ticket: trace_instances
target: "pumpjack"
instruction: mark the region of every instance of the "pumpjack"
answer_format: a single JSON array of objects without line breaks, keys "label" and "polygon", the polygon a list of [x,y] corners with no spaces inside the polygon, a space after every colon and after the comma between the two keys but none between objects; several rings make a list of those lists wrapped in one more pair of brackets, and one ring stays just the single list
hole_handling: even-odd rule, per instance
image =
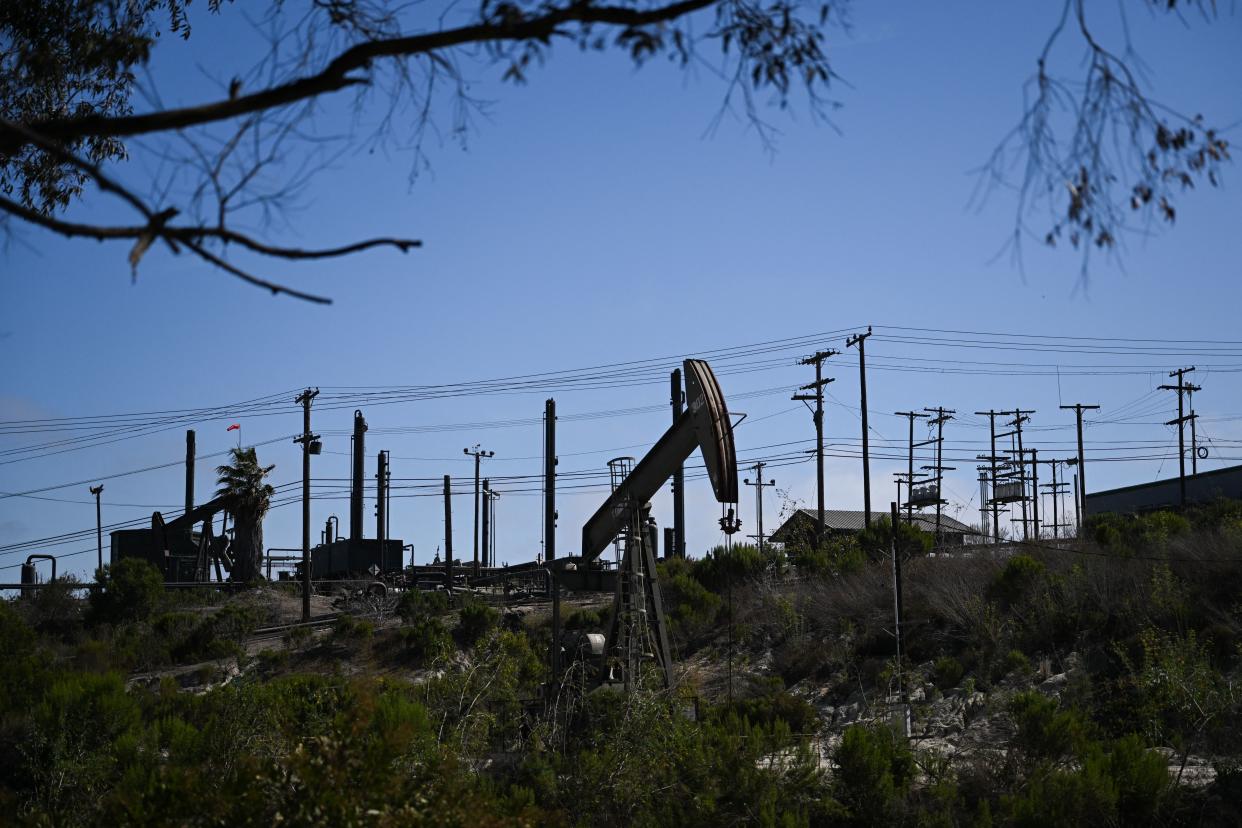
[{"label": "pumpjack", "polygon": [[[116,563],[123,558],[137,557],[145,560],[161,571],[167,582],[208,582],[209,566],[214,562],[216,581],[224,581],[224,572],[232,574],[233,560],[226,534],[216,535],[213,530],[214,516],[220,512],[232,512],[232,497],[220,496],[166,522],[161,512],[153,512],[149,528],[118,530],[111,533],[112,563]],[[193,528],[201,522],[202,526],[196,537]]]},{"label": "pumpjack", "polygon": [[638,681],[642,662],[653,662],[665,688],[673,685],[673,669],[663,602],[657,577],[653,533],[649,531],[651,499],[697,448],[701,452],[716,499],[723,504],[735,504],[738,499],[738,479],[733,427],[723,394],[707,361],[691,359],[683,362],[688,406],[583,526],[581,556],[561,558],[549,563],[554,578],[572,588],[590,588],[590,581],[600,584],[597,559],[619,535],[623,541],[624,552],[615,578],[613,611],[597,675],[598,683],[619,684],[627,690]]}]

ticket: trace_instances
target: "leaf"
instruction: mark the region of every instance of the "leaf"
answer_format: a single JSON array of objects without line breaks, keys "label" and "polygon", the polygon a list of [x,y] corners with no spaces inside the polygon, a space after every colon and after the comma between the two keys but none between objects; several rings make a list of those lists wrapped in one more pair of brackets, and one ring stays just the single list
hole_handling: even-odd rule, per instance
[{"label": "leaf", "polygon": [[128,259],[131,265],[132,275],[132,279],[136,282],[138,265],[142,257],[155,240],[155,234],[148,230],[141,234],[135,243],[129,254]]}]

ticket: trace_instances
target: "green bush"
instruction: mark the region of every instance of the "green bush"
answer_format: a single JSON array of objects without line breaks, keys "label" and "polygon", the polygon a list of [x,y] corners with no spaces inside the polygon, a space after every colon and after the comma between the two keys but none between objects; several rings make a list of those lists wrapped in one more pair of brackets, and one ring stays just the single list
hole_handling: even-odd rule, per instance
[{"label": "green bush", "polygon": [[1022,674],[1029,674],[1032,669],[1031,663],[1029,659],[1021,650],[1015,649],[1011,649],[1004,659],[1003,666],[1004,672],[1008,674],[1016,671]]},{"label": "green bush", "polygon": [[447,612],[449,608],[449,597],[442,591],[427,591],[416,589],[407,589],[401,596],[398,602],[396,612],[406,623],[431,615],[437,615]]},{"label": "green bush", "polygon": [[[858,546],[870,560],[880,560],[891,557],[893,535],[891,521],[888,516],[881,516],[857,534]],[[903,557],[909,558],[928,554],[934,546],[935,536],[903,521],[899,521],[897,537]]]},{"label": "green bush", "polygon": [[416,619],[402,629],[400,635],[407,653],[420,663],[426,663],[446,655],[452,651],[453,644],[449,629],[439,617],[429,616]]},{"label": "green bush", "polygon": [[759,725],[770,728],[779,721],[787,725],[791,733],[801,734],[812,733],[818,729],[819,720],[817,710],[810,704],[782,689],[772,693],[740,700],[715,708],[709,715],[709,720],[720,721],[732,715],[753,725]]},{"label": "green bush", "polygon": [[[574,610],[566,616],[562,625],[564,630],[599,630],[602,625],[601,614],[596,610],[584,608]],[[667,589],[665,593],[667,605]]]},{"label": "green bush", "polygon": [[104,566],[104,588],[92,590],[89,599],[90,617],[93,622],[114,623],[147,620],[160,604],[165,592],[163,577],[159,570],[144,560],[136,558],[124,558],[112,566]]},{"label": "green bush", "polygon": [[895,824],[904,803],[904,797],[915,771],[914,761],[906,742],[890,729],[855,725],[846,730],[832,758],[836,768],[831,787],[833,797],[846,808],[850,824],[878,826]]},{"label": "green bush", "polygon": [[370,620],[358,619],[346,614],[342,614],[336,618],[333,624],[332,637],[337,642],[352,642],[370,640],[374,634],[374,625]]},{"label": "green bush", "polygon": [[962,664],[958,659],[946,655],[937,659],[933,666],[933,681],[938,688],[943,691],[956,687],[964,675],[965,670]]},{"label": "green bush", "polygon": [[992,594],[998,599],[1007,604],[1013,604],[1023,597],[1046,571],[1046,567],[1042,562],[1023,554],[1016,554],[1009,558],[992,583]]},{"label": "green bush", "polygon": [[1018,730],[1010,744],[1031,762],[1060,760],[1085,741],[1087,725],[1076,710],[1059,710],[1057,702],[1035,691],[1026,691],[1015,695],[1007,706]]},{"label": "green bush", "polygon": [[482,601],[469,596],[464,596],[459,612],[458,632],[464,647],[472,646],[489,630],[497,625],[499,621],[499,613]]}]

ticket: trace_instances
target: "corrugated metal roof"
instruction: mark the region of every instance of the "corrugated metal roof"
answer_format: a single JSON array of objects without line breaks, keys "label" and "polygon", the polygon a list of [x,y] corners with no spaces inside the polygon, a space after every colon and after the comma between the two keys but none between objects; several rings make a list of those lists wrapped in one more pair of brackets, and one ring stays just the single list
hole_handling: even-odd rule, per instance
[{"label": "corrugated metal roof", "polygon": [[[831,531],[859,532],[865,527],[865,512],[861,510],[841,510],[825,509],[825,527]],[[941,515],[941,532],[974,534],[974,529],[947,515]],[[912,516],[914,525],[925,531],[934,533],[936,526],[935,516],[916,513]],[[775,539],[777,535],[782,533],[799,514],[808,517],[812,521],[817,520],[817,509],[802,508],[771,535]],[[884,516],[888,513],[872,511],[873,522]]]}]

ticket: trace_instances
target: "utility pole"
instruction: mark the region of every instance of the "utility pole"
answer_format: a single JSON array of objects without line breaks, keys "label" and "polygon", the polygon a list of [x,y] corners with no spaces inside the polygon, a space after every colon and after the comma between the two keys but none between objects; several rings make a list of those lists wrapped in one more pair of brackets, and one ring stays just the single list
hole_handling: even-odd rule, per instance
[{"label": "utility pole", "polygon": [[[679,464],[672,478],[673,508],[673,550],[666,550],[666,554],[671,557],[685,557],[685,515],[684,492],[684,464]],[[674,369],[670,376],[670,396],[673,422],[677,423],[683,412],[685,398],[680,369]]]},{"label": "utility pole", "polygon": [[898,504],[894,501],[890,506],[890,517],[892,529],[892,547],[894,594],[896,659],[899,692],[904,698],[903,685],[901,677],[901,664],[903,652],[903,640],[902,621],[903,599],[901,560],[902,549],[900,549],[899,534],[897,530],[898,512]]},{"label": "utility pole", "polygon": [[1086,495],[1085,466],[1083,435],[1083,410],[1098,410],[1101,406],[1076,403],[1069,405],[1060,405],[1061,409],[1075,409],[1077,425],[1077,471],[1075,477],[1077,483],[1076,488],[1076,512],[1078,527],[1078,532],[1080,536],[1086,509],[1085,499]]},{"label": "utility pole", "polygon": [[947,470],[954,470],[954,467],[947,467],[943,465],[943,424],[951,419],[956,410],[945,409],[942,405],[935,408],[924,408],[924,412],[933,412],[936,416],[929,420],[929,425],[935,425],[937,429],[935,463],[933,469],[935,474],[936,496],[935,539],[937,549],[941,546],[942,534],[942,508],[944,501],[942,495],[943,472]]},{"label": "utility pole", "polygon": [[97,579],[101,584],[104,578],[102,544],[101,502],[100,497],[104,488],[103,483],[89,488],[90,493],[95,496],[97,519],[97,542],[98,562]]},{"label": "utility pole", "polygon": [[1029,415],[1035,413],[1034,410],[1016,409],[1006,414],[1012,414],[1014,418],[1007,424],[1013,427],[1014,431],[1002,436],[1016,436],[1016,452],[1019,468],[1018,477],[1021,487],[1022,496],[1021,500],[1022,512],[1023,540],[1029,540],[1028,502],[1029,496],[1028,494],[1025,453],[1022,442],[1022,424],[1030,420]]},{"label": "utility pole", "polygon": [[311,432],[311,402],[319,393],[319,389],[306,388],[294,401],[303,406],[303,433],[293,440],[302,444],[302,622],[310,621],[311,570],[310,549],[310,456],[320,452],[319,437]]},{"label": "utility pole", "polygon": [[445,589],[451,595],[453,588],[453,552],[452,541],[453,537],[452,526],[451,478],[447,473],[443,478],[443,488],[445,535]]},{"label": "utility pole", "polygon": [[477,578],[479,571],[480,533],[480,469],[481,459],[494,457],[494,452],[480,449],[480,444],[476,443],[473,448],[464,448],[463,453],[474,458],[474,516],[473,539],[473,566],[474,574]]},{"label": "utility pole", "polygon": [[1184,413],[1184,396],[1188,387],[1184,380],[1185,374],[1195,371],[1195,367],[1177,369],[1169,373],[1170,378],[1177,377],[1177,385],[1159,385],[1159,390],[1173,390],[1177,392],[1178,402],[1178,417],[1174,420],[1168,421],[1164,425],[1176,425],[1178,429],[1179,469],[1179,494],[1181,507],[1186,507],[1184,424],[1187,419]]},{"label": "utility pole", "polygon": [[560,586],[553,570],[553,563],[556,559],[556,524],[557,520],[556,499],[556,405],[554,399],[550,398],[545,401],[544,424],[545,428],[544,441],[544,542],[545,564],[548,569],[549,584],[552,604],[552,637],[549,660],[553,682],[559,681],[560,675],[561,624],[560,611]]},{"label": "utility pole", "polygon": [[985,416],[989,417],[990,439],[990,453],[987,459],[990,466],[990,475],[991,495],[990,499],[993,527],[993,534],[994,544],[999,544],[1000,540],[999,525],[999,510],[996,498],[997,467],[998,457],[996,453],[996,417],[1004,413],[992,410],[973,412],[978,416]]},{"label": "utility pole", "polygon": [[491,502],[490,519],[490,528],[491,534],[488,544],[489,551],[488,558],[492,566],[498,566],[496,553],[497,549],[496,538],[498,533],[497,528],[498,523],[497,514],[498,516],[497,502],[501,496],[500,492],[493,490],[489,490],[489,495]]},{"label": "utility pole", "polygon": [[1191,445],[1192,475],[1197,475],[1197,467],[1198,451],[1196,429],[1197,414],[1195,412],[1193,404],[1193,393],[1202,390],[1200,385],[1186,384],[1187,398],[1187,406],[1190,410],[1189,418],[1191,433]]},{"label": "utility pole", "polygon": [[[807,402],[814,400],[813,419],[816,431],[817,502],[816,548],[822,543],[825,532],[825,493],[823,428],[824,422],[823,387],[835,380],[833,378],[823,379],[822,374],[823,361],[840,352],[830,349],[826,351],[819,351],[809,357],[799,360],[799,365],[813,365],[815,369],[815,382],[800,386],[800,390],[812,390],[814,395],[794,394],[793,400]],[[762,526],[758,530],[762,536]]]},{"label": "utility pole", "polygon": [[744,484],[756,488],[757,528],[757,538],[759,553],[763,554],[765,547],[765,538],[763,530],[763,488],[769,486],[775,486],[775,480],[763,482],[762,471],[767,464],[762,461],[757,461],[751,468],[756,472],[756,479],[754,483],[748,478],[744,480]]},{"label": "utility pole", "polygon": [[898,411],[894,415],[907,417],[909,422],[908,461],[908,470],[906,474],[907,492],[906,506],[907,516],[907,523],[912,525],[914,473],[913,460],[915,443],[914,438],[914,423],[917,418],[928,418],[927,414],[910,411]]},{"label": "utility pole", "polygon": [[1058,466],[1066,461],[1055,459],[1046,461],[1051,467],[1052,475],[1052,484],[1044,484],[1043,488],[1048,489],[1052,502],[1053,522],[1054,538],[1059,538],[1060,518],[1060,494],[1068,488],[1068,484],[1062,480],[1058,483]]},{"label": "utility pole", "polygon": [[482,483],[482,541],[483,547],[482,562],[484,569],[494,565],[489,556],[490,548],[491,496],[489,479],[484,479]]},{"label": "utility pole", "polygon": [[869,433],[865,357],[865,340],[873,333],[870,325],[866,333],[854,335],[848,338],[845,346],[850,347],[857,345],[859,352],[861,422],[862,432],[863,474],[864,499],[864,518],[866,528],[871,526],[871,503],[869,461]]},{"label": "utility pole", "polygon": [[1033,517],[1034,537],[1038,542],[1040,535],[1039,501],[1040,501],[1038,477],[1038,464],[1037,449],[1030,449],[1032,474],[1033,512]]}]

